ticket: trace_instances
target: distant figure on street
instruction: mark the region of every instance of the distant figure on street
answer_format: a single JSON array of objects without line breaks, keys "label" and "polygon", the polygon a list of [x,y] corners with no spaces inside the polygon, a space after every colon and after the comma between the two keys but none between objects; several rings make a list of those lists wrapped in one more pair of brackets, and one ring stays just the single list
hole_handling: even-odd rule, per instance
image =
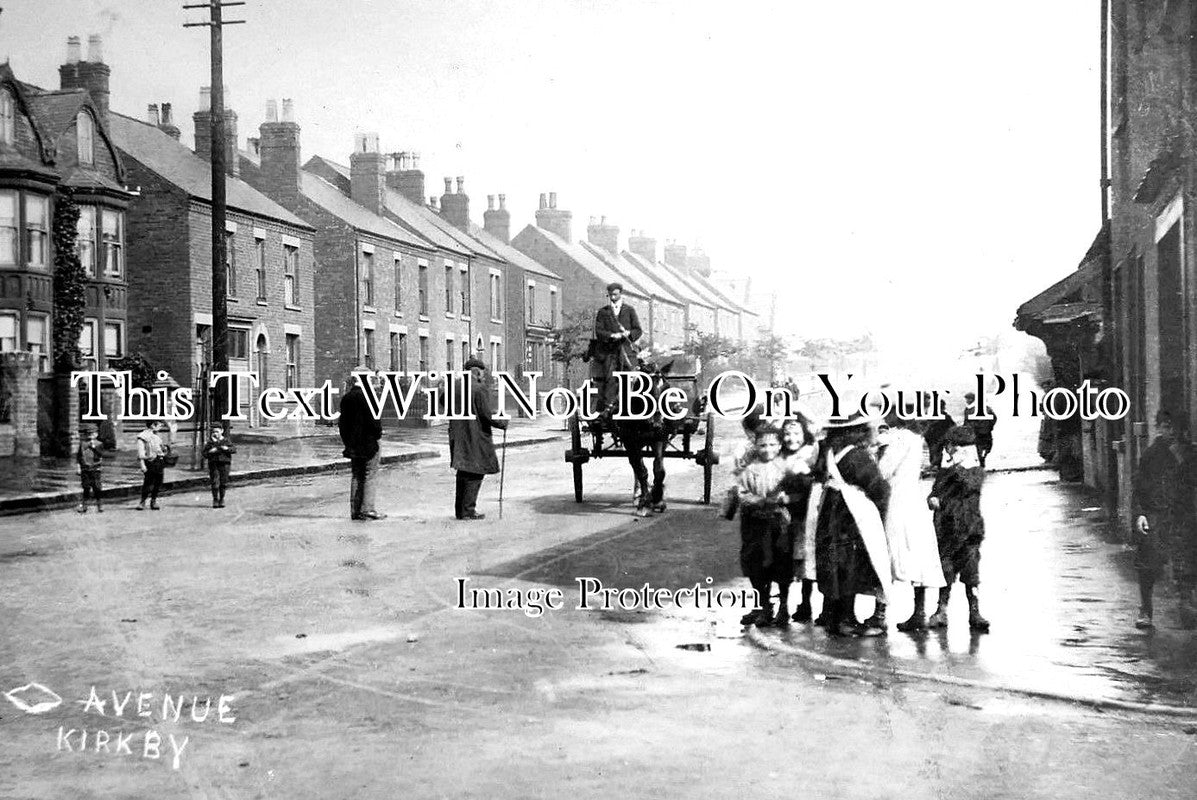
[{"label": "distant figure on street", "polygon": [[[380,441],[382,434],[382,422],[371,414],[364,392],[355,375],[351,373],[348,380],[349,389],[342,398],[339,407],[340,415],[338,421],[339,431],[344,447],[343,456],[351,461],[351,491],[350,504],[352,520],[367,521],[384,519],[386,515],[378,512],[375,507],[376,493],[376,479],[380,463]],[[373,373],[373,369],[366,366],[355,367],[354,373]]]},{"label": "distant figure on street", "polygon": [[612,376],[615,371],[634,371],[638,362],[635,344],[641,337],[642,331],[635,308],[623,302],[622,294],[623,288],[620,283],[611,283],[606,287],[610,303],[600,308],[596,314],[594,338],[596,343],[595,352],[603,382],[600,395],[604,409],[615,409],[618,399],[618,381]]},{"label": "distant figure on street", "polygon": [[939,590],[939,602],[935,612],[927,622],[927,628],[945,628],[952,584],[958,579],[964,585],[969,607],[969,629],[978,633],[989,632],[990,624],[980,613],[978,597],[980,550],[986,532],[980,506],[984,470],[980,467],[973,430],[964,426],[955,426],[944,437],[945,460],[937,475],[927,502],[932,510],[945,586]]},{"label": "distant figure on street", "polygon": [[1138,629],[1153,628],[1153,589],[1165,566],[1171,561],[1173,577],[1178,587],[1181,625],[1188,630],[1197,626],[1197,615],[1193,607],[1194,586],[1197,582],[1197,523],[1194,519],[1194,492],[1197,487],[1197,463],[1184,435],[1179,437],[1176,422],[1169,411],[1161,410],[1156,416],[1157,437],[1141,457],[1134,480],[1134,525],[1137,536],[1136,566],[1138,571],[1141,599],[1140,612],[1135,624]]},{"label": "distant figure on street", "polygon": [[459,520],[482,520],[486,515],[476,511],[477,500],[485,475],[498,473],[500,468],[492,437],[492,428],[507,429],[509,420],[494,418],[486,382],[486,365],[478,358],[471,358],[463,365],[469,372],[471,383],[471,397],[475,418],[462,420],[452,419],[449,423],[449,439],[451,466],[456,472],[455,517]]},{"label": "distant figure on street", "polygon": [[[978,414],[973,413],[976,402],[976,394],[968,391],[964,396],[967,405],[962,423],[973,430],[976,440],[976,444],[980,466],[984,468],[986,464],[986,458],[993,448],[994,441],[993,432],[996,425],[996,419],[980,419]],[[985,416],[993,417],[992,407],[987,406],[981,410]]]},{"label": "distant figure on street", "polygon": [[210,483],[213,501],[213,508],[223,508],[225,494],[229,479],[232,455],[236,452],[236,448],[226,436],[221,425],[215,425],[211,432],[209,440],[204,446],[203,454],[208,463]]},{"label": "distant figure on street", "polygon": [[942,465],[944,445],[943,440],[946,435],[956,424],[952,417],[947,414],[945,406],[942,399],[937,410],[940,416],[929,421],[923,435],[928,447],[930,464],[934,471],[938,471]]},{"label": "distant figure on street", "polygon": [[101,478],[103,454],[98,430],[93,426],[84,426],[80,432],[82,441],[77,452],[77,470],[81,480],[82,498],[78,509],[78,513],[87,513],[87,500],[93,496],[95,500],[97,513],[102,513],[101,494]]},{"label": "distant figure on street", "polygon": [[166,446],[159,435],[162,425],[157,419],[145,422],[145,427],[137,436],[138,459],[143,478],[140,503],[135,508],[139,511],[144,510],[146,500],[150,499],[150,510],[160,510],[157,501],[164,479]]}]

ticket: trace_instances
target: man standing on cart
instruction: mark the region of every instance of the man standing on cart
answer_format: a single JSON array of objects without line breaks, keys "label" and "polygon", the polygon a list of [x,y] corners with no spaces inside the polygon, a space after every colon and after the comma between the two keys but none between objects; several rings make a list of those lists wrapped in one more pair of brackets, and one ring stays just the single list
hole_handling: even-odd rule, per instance
[{"label": "man standing on cart", "polygon": [[635,309],[622,300],[622,284],[615,282],[606,287],[610,303],[598,309],[595,320],[596,360],[600,367],[600,396],[603,410],[610,412],[616,407],[618,399],[618,384],[612,373],[620,371],[634,371],[637,364],[635,343],[641,338],[642,330]]}]

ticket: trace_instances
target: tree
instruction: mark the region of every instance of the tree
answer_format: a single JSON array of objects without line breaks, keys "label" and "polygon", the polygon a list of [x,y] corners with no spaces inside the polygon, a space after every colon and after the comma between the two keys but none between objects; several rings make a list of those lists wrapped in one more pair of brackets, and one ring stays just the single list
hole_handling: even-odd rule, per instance
[{"label": "tree", "polygon": [[571,383],[570,369],[573,362],[582,360],[588,351],[590,342],[593,337],[594,325],[592,316],[584,310],[579,309],[563,316],[561,325],[552,330],[553,341],[551,356],[552,360],[563,364],[566,376],[567,383]]},{"label": "tree", "polygon": [[776,380],[779,369],[784,371],[787,360],[792,350],[792,346],[787,337],[781,336],[767,329],[762,328],[759,332],[759,338],[753,346],[752,353],[763,372],[767,372],[770,383]]},{"label": "tree", "polygon": [[850,355],[872,352],[875,348],[870,334],[865,334],[854,339],[815,338],[804,341],[794,352],[800,357],[809,358],[816,369],[840,369],[844,360]]},{"label": "tree", "polygon": [[78,368],[81,357],[79,339],[84,323],[86,277],[77,249],[79,207],[69,195],[63,194],[56,199],[52,233],[55,250],[53,288],[54,295],[53,360],[55,371],[67,374]]},{"label": "tree", "polygon": [[716,333],[700,332],[696,325],[689,325],[687,329],[687,339],[682,348],[684,354],[694,359],[701,379],[707,375],[709,369],[715,362],[735,357],[740,351],[740,347],[734,341],[720,336]]}]

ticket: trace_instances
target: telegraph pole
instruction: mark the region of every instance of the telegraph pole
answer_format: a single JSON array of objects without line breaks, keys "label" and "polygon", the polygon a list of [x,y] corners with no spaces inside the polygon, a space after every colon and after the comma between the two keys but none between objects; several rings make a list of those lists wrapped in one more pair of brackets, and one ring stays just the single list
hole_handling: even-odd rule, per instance
[{"label": "telegraph pole", "polygon": [[[227,279],[225,234],[226,228],[226,173],[223,80],[223,58],[222,29],[224,25],[243,24],[245,20],[224,20],[221,13],[224,7],[245,5],[244,0],[225,2],[211,0],[207,2],[183,5],[183,9],[208,9],[210,16],[209,22],[184,23],[184,27],[209,27],[211,74],[210,99],[210,153],[212,209],[212,370],[228,371]],[[226,382],[220,382],[214,400],[213,415],[222,413],[226,406]],[[228,433],[229,421],[224,419],[223,427]]]}]

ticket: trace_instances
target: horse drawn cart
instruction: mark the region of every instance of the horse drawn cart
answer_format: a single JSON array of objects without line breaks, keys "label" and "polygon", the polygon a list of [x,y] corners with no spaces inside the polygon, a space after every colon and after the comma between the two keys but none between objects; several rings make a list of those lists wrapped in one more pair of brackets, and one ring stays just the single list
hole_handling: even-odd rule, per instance
[{"label": "horse drawn cart", "polygon": [[[575,500],[583,503],[583,467],[591,458],[626,457],[632,465],[636,480],[635,496],[639,510],[663,511],[664,458],[692,460],[703,468],[703,503],[710,503],[713,467],[720,461],[714,443],[715,425],[714,416],[697,397],[697,375],[673,375],[658,371],[653,377],[658,391],[664,386],[680,385],[691,400],[686,416],[679,420],[665,420],[658,414],[654,419],[642,421],[622,421],[603,414],[585,421],[577,413],[569,418],[570,447],[565,453],[565,461],[572,464]],[[653,487],[649,492],[645,456],[653,459]]]}]

